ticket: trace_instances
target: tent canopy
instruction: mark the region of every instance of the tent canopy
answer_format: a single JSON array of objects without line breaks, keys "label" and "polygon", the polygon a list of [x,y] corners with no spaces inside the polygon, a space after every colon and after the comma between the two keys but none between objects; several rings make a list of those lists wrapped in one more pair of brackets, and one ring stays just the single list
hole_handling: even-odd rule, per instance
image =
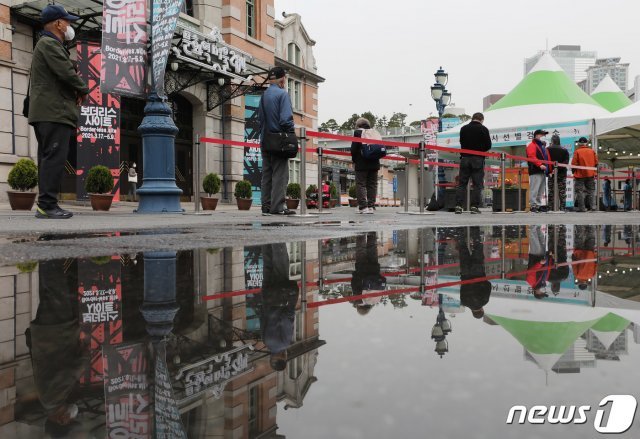
[{"label": "tent canopy", "polygon": [[591,97],[604,108],[611,112],[615,112],[624,108],[632,104],[632,102],[617,85],[608,74],[607,74],[593,92]]}]

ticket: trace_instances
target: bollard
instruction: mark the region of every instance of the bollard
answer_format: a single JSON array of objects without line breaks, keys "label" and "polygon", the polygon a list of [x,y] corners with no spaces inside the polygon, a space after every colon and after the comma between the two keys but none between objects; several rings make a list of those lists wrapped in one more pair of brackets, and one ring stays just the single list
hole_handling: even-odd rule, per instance
[{"label": "bollard", "polygon": [[[307,142],[306,133],[306,127],[300,127],[300,144],[301,154],[300,171],[299,182],[301,189],[301,199],[300,214],[294,216],[303,217],[314,217],[317,215],[311,215],[307,214],[306,195],[306,140]],[[321,189],[319,187],[319,192]]]},{"label": "bollard", "polygon": [[506,153],[502,152],[500,153],[501,169],[501,203],[502,203],[501,207],[501,211],[492,213],[496,214],[511,214],[514,212],[506,212],[506,187],[505,183],[506,175]]},{"label": "bollard", "polygon": [[200,135],[196,133],[194,146],[193,151],[193,169],[194,203],[194,212],[183,212],[184,215],[209,215],[213,213],[210,211],[201,211],[200,200],[201,195],[200,188],[200,146],[201,144],[200,139]]},{"label": "bollard", "polygon": [[[414,215],[434,215],[434,213],[424,211],[424,183],[425,173],[424,175],[425,155],[426,151],[424,142],[419,142],[419,168],[418,179],[419,185],[418,189],[419,205],[419,212],[409,212],[409,214]],[[407,195],[408,193],[408,184],[407,186]],[[407,197],[408,200],[408,194]]]}]

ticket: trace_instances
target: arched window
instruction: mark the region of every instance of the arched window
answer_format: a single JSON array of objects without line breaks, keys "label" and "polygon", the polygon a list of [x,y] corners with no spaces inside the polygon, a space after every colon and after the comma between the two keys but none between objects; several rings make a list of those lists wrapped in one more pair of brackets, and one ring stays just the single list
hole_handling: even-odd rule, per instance
[{"label": "arched window", "polygon": [[301,66],[301,52],[299,47],[294,43],[289,43],[288,48],[287,54],[287,58],[288,62],[298,66]]}]

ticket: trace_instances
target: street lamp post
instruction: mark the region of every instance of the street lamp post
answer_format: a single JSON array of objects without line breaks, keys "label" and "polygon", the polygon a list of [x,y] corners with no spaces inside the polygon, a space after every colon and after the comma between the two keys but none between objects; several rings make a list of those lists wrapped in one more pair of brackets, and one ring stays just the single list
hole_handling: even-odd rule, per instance
[{"label": "street lamp post", "polygon": [[[451,94],[445,87],[448,82],[448,74],[441,67],[434,73],[435,81],[436,81],[432,87],[431,85],[431,98],[435,101],[438,114],[438,132],[443,132],[442,119],[445,109],[451,103]],[[434,178],[437,184],[435,186],[435,191],[436,199],[439,199],[439,184],[444,180],[440,174],[442,169],[438,166],[436,169],[436,174]],[[438,158],[436,162],[440,161]]]}]

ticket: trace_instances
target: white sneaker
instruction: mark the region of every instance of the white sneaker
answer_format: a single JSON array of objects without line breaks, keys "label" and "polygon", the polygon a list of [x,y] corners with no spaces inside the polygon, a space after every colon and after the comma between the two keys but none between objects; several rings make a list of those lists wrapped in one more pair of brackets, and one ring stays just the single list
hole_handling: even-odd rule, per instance
[{"label": "white sneaker", "polygon": [[374,214],[374,209],[372,208],[367,208],[365,212],[363,213],[368,214]]},{"label": "white sneaker", "polygon": [[357,209],[356,212],[358,214],[368,214],[370,213],[368,208],[363,208],[365,209]]}]

